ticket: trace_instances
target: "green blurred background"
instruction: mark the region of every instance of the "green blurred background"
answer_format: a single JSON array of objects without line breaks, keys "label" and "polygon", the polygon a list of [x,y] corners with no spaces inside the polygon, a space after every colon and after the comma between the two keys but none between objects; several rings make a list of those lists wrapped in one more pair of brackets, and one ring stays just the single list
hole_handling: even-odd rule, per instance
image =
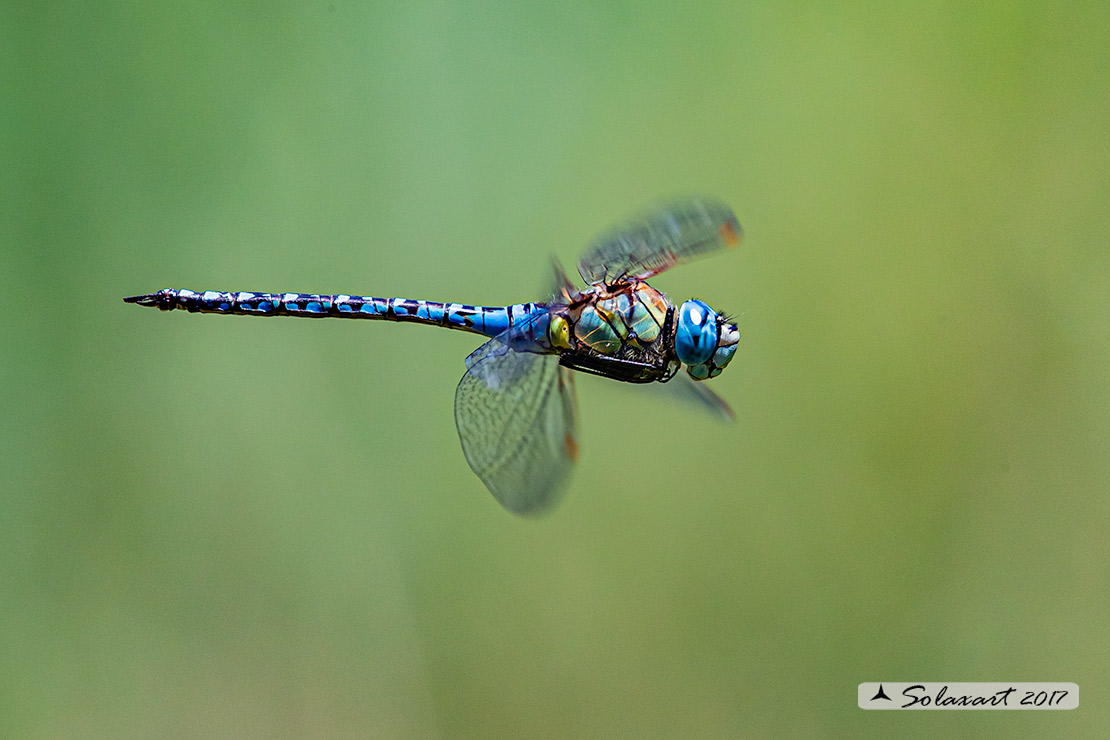
[{"label": "green blurred background", "polygon": [[[0,391],[0,737],[429,738],[1105,737],[1110,669],[1110,372],[1110,3],[813,3],[354,3],[4,3],[0,10]],[[743,337],[735,362],[713,385],[738,411],[730,428],[647,389],[581,377],[582,459],[564,505],[541,522],[506,515],[467,468],[456,439],[451,400],[473,337],[405,325],[164,315],[123,305],[122,296],[170,287],[338,292],[496,303],[537,299],[551,252],[568,264],[597,231],[662,197],[710,192],[733,204],[748,236],[740,250],[670,272],[655,282],[679,301],[694,294],[737,316]],[[854,706],[859,681],[1077,681],[1083,697],[1075,712],[865,712]]]}]

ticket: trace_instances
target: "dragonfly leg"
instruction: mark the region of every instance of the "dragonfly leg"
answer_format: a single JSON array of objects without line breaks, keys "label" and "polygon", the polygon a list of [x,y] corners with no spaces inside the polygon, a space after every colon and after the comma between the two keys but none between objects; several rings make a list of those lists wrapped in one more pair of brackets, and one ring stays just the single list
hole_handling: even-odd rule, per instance
[{"label": "dragonfly leg", "polygon": [[647,383],[669,379],[674,373],[665,365],[612,358],[601,355],[567,353],[560,356],[560,364],[568,368],[620,381],[634,383]]}]

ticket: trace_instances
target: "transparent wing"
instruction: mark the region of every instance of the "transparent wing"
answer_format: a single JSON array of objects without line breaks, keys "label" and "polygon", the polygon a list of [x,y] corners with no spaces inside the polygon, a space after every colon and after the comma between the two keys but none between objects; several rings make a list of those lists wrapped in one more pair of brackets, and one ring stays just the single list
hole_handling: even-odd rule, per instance
[{"label": "transparent wing", "polygon": [[627,224],[595,240],[580,260],[579,271],[583,279],[590,284],[609,282],[624,276],[646,279],[674,266],[713,252],[738,245],[742,234],[741,228],[731,209],[721,202],[709,199],[690,199],[657,208],[642,214]]},{"label": "transparent wing", "polygon": [[706,383],[693,380],[685,373],[680,373],[670,382],[666,383],[662,386],[684,401],[697,403],[724,423],[731,424],[735,418],[734,413],[728,402],[708,387]]},{"label": "transparent wing", "polygon": [[652,397],[655,401],[674,402],[687,409],[694,409],[711,414],[718,422],[728,425],[735,421],[734,412],[727,401],[708,387],[711,383],[703,381],[695,381],[684,372],[680,372],[668,382],[644,384],[610,383],[611,388],[610,392],[625,394],[629,399],[630,404],[642,405],[645,397]]},{"label": "transparent wing", "polygon": [[503,507],[514,513],[536,515],[549,510],[561,497],[578,452],[576,405],[571,371],[559,366],[557,355],[514,351],[496,338],[481,346],[467,358],[467,369],[455,392],[455,419],[463,451],[469,465]]},{"label": "transparent wing", "polygon": [[566,304],[578,293],[577,289],[569,279],[560,261],[553,257],[551,263],[550,283],[547,287],[547,294],[551,296],[552,305]]}]

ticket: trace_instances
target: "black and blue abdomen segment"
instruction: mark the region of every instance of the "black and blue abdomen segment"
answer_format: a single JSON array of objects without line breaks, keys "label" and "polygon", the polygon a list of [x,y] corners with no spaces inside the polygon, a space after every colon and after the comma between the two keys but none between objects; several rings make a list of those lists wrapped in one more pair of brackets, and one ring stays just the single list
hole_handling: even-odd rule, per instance
[{"label": "black and blue abdomen segment", "polygon": [[430,324],[467,331],[493,337],[535,313],[545,310],[543,306],[534,303],[514,304],[502,307],[490,307],[402,298],[292,293],[227,292],[166,289],[154,294],[126,298],[126,302],[169,310],[179,309],[191,312],[259,316],[277,316],[357,318]]}]

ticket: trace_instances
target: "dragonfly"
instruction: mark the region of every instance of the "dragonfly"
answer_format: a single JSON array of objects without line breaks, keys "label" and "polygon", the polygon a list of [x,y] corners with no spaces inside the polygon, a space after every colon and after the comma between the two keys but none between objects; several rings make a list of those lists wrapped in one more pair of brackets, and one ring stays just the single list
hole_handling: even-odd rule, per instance
[{"label": "dragonfly", "polygon": [[[595,239],[579,259],[578,271],[587,287],[576,288],[556,262],[548,299],[504,306],[483,306],[402,298],[385,298],[339,294],[197,291],[176,288],[124,298],[125,302],[159,309],[235,315],[365,319],[433,325],[482,335],[487,340],[466,358],[466,369],[455,392],[454,415],[462,450],[471,469],[506,510],[520,515],[545,514],[561,499],[579,454],[575,371],[630,383],[668,383],[684,368],[680,382],[697,399],[723,417],[733,416],[729,404],[700,382],[718,376],[734,357],[740,335],[734,321],[695,297],[676,305],[646,281],[674,266],[739,245],[743,232],[730,207],[714,199],[693,198],[651,208]],[[635,434],[635,413],[628,420],[628,434]]]}]

